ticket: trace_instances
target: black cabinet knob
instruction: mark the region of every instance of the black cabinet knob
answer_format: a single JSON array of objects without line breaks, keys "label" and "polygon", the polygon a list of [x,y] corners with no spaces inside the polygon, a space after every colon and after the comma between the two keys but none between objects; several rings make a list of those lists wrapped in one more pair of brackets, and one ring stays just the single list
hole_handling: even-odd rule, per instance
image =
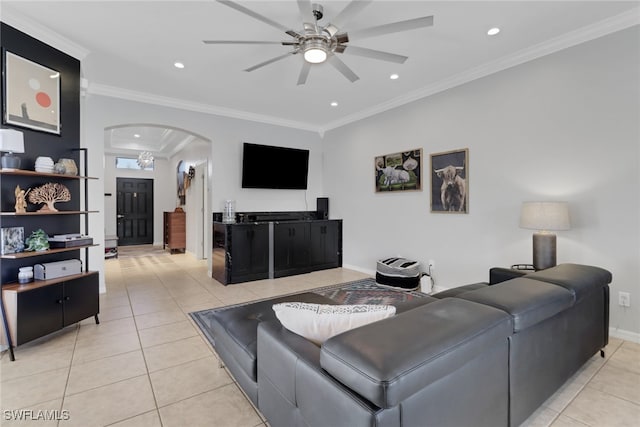
[{"label": "black cabinet knob", "polygon": [[57,299],[59,300],[56,300],[57,305],[58,304],[62,304],[63,303],[62,299]]},{"label": "black cabinet knob", "polygon": [[71,298],[68,296],[67,295],[64,299],[66,300],[64,301],[69,301]]}]

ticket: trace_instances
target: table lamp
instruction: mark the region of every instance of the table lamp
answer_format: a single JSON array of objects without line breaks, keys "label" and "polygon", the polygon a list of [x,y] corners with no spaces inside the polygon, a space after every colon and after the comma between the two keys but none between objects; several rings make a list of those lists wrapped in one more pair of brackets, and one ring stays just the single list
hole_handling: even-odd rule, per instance
[{"label": "table lamp", "polygon": [[533,265],[535,270],[541,270],[552,267],[556,265],[556,235],[551,231],[570,229],[568,202],[523,202],[521,211],[520,222],[520,227],[522,228],[538,230],[533,235]]},{"label": "table lamp", "polygon": [[12,153],[24,153],[24,141],[22,132],[11,129],[0,129],[0,152],[7,152],[1,158],[1,169],[19,169],[20,165],[21,159]]}]

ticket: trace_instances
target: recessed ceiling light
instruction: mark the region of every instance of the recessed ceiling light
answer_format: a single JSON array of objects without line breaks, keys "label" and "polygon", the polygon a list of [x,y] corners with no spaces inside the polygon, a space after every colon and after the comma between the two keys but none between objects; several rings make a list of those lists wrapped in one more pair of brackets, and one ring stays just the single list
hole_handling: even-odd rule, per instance
[{"label": "recessed ceiling light", "polygon": [[182,69],[186,66],[183,63],[179,62],[175,62],[174,65],[177,68]]},{"label": "recessed ceiling light", "polygon": [[338,102],[334,101],[329,104],[333,107],[337,107],[338,106]]},{"label": "recessed ceiling light", "polygon": [[399,78],[399,75],[394,73],[395,74],[391,74],[390,77],[391,80],[395,80]]},{"label": "recessed ceiling light", "polygon": [[134,136],[133,134],[134,138],[140,138],[140,134],[134,134]]},{"label": "recessed ceiling light", "polygon": [[500,32],[500,29],[498,27],[494,27],[490,29],[489,29],[487,33],[487,34],[491,36],[496,35]]}]

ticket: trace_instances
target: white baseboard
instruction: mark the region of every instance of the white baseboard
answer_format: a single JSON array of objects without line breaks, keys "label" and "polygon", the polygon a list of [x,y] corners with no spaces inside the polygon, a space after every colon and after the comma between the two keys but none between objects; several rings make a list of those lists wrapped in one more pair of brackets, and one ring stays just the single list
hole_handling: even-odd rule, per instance
[{"label": "white baseboard", "polygon": [[640,333],[633,332],[615,328],[609,328],[609,335],[617,338],[636,343],[640,343]]}]

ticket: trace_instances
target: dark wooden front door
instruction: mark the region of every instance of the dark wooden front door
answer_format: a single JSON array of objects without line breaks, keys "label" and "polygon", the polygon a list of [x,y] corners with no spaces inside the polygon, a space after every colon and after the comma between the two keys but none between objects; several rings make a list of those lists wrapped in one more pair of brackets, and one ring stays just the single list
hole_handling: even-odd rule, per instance
[{"label": "dark wooden front door", "polygon": [[117,226],[118,244],[122,246],[130,245],[153,244],[153,179],[117,178]]}]

